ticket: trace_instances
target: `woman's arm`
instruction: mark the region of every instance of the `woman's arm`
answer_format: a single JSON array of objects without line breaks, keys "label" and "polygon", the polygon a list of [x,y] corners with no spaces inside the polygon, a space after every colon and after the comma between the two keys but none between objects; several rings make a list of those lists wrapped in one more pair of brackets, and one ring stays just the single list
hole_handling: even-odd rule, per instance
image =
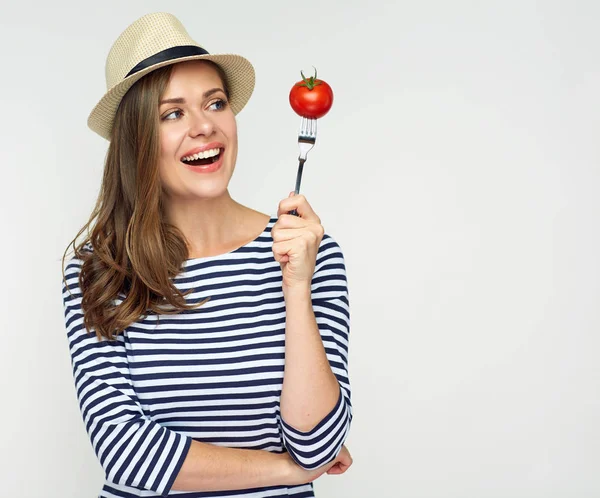
[{"label": "woman's arm", "polygon": [[[173,485],[172,489],[182,491],[211,491],[234,490],[273,486],[284,485],[292,486],[311,482],[329,470],[333,473],[342,473],[351,462],[351,458],[347,450],[333,461],[314,470],[306,470],[296,464],[288,453],[278,454],[263,450],[252,450],[221,447],[201,442],[193,441],[186,458]],[[332,469],[336,464],[341,468],[342,472]]]},{"label": "woman's arm", "polygon": [[192,441],[189,451],[173,485],[172,490],[189,491],[214,491],[243,489],[287,484],[292,476],[292,463],[287,454],[277,454],[262,450],[237,449],[217,446],[196,441]]},{"label": "woman's arm", "polygon": [[338,457],[351,425],[352,415],[351,393],[348,371],[348,344],[350,325],[349,301],[344,259],[340,248],[333,238],[325,235],[320,245],[310,293],[288,289],[286,297],[286,358],[281,402],[282,432],[287,449],[298,464],[307,469],[324,464]]},{"label": "woman's arm", "polygon": [[281,400],[281,417],[291,426],[300,432],[309,432],[331,412],[341,396],[339,383],[331,368],[320,333],[313,309],[310,283],[304,288],[295,288],[288,290],[285,296],[286,308],[285,368]]},{"label": "woman's arm", "polygon": [[[293,196],[280,202],[278,213],[279,218],[272,230],[274,255],[282,268],[286,315],[285,370],[280,404],[282,433],[287,449],[298,464],[307,469],[314,468],[329,462],[339,454],[348,432],[352,417],[348,371],[348,342],[350,322],[348,293],[344,259],[340,246],[329,236],[324,235],[320,221],[303,196]],[[300,217],[286,215],[291,209],[296,209]]]}]

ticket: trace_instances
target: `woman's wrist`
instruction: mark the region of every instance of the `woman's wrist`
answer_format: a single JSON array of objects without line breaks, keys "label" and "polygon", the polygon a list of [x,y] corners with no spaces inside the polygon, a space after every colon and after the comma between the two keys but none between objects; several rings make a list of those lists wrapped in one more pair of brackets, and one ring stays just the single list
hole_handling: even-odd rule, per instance
[{"label": "woman's wrist", "polygon": [[284,285],[283,288],[284,297],[286,302],[291,300],[298,301],[302,302],[303,301],[310,303],[311,301],[311,282],[288,286]]},{"label": "woman's wrist", "polygon": [[288,452],[286,452],[277,455],[278,459],[276,471],[280,478],[283,485],[289,486],[298,484],[296,477],[297,477],[297,473],[298,467],[291,457]]}]

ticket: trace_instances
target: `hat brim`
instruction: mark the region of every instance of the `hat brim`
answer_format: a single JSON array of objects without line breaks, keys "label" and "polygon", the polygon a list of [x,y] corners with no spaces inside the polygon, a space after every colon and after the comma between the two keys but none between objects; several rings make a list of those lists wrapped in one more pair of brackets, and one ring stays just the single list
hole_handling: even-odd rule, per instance
[{"label": "hat brim", "polygon": [[126,78],[111,88],[107,92],[92,110],[87,121],[89,128],[104,138],[110,140],[112,125],[117,109],[123,97],[132,86],[145,75],[159,68],[178,63],[193,60],[209,60],[219,65],[223,70],[227,78],[227,83],[229,91],[229,103],[234,114],[238,114],[246,104],[253,92],[255,84],[255,72],[251,63],[243,57],[235,54],[205,54],[184,57],[165,61],[148,67]]}]

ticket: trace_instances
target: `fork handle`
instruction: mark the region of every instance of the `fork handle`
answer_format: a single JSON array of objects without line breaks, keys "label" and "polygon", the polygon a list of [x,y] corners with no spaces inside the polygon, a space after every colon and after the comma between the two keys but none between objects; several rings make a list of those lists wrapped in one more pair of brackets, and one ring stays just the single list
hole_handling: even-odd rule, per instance
[{"label": "fork handle", "polygon": [[[303,168],[305,161],[305,159],[300,158],[299,161],[298,171],[297,174],[295,190],[295,194],[298,195],[300,191],[300,187],[302,178]],[[287,213],[296,216],[298,216],[297,210],[295,209]]]}]

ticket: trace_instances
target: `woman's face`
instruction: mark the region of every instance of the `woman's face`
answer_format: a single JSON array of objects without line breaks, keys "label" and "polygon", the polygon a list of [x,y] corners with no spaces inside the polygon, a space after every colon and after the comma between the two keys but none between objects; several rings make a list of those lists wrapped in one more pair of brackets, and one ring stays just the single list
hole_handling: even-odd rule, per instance
[{"label": "woman's face", "polygon": [[161,181],[168,202],[174,200],[191,200],[215,198],[224,194],[234,170],[237,156],[237,131],[235,117],[228,103],[223,84],[217,71],[211,64],[201,61],[189,61],[174,65],[170,79],[159,106],[159,139],[160,143],[159,166]]}]

